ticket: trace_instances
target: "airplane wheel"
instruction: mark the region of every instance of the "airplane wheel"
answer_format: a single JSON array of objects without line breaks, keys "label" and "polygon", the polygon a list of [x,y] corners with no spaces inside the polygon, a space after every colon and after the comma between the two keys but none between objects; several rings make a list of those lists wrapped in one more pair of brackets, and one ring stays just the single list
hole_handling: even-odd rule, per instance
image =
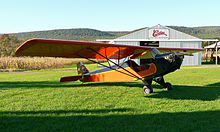
[{"label": "airplane wheel", "polygon": [[143,88],[143,92],[144,94],[148,94],[153,93],[153,88],[150,86],[144,86]]},{"label": "airplane wheel", "polygon": [[173,88],[172,84],[168,82],[166,84],[165,82],[165,87],[162,89],[167,90],[172,90]]}]

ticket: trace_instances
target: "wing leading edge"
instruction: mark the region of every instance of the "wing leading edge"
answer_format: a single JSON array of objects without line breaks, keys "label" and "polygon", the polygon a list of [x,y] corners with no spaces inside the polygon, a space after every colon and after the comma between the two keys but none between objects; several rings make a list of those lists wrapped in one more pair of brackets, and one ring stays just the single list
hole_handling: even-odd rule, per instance
[{"label": "wing leading edge", "polygon": [[[55,57],[76,58],[80,58],[101,59],[106,59],[98,54],[101,54],[110,59],[120,59],[124,58],[128,56],[132,56],[134,58],[141,56],[142,60],[143,59],[145,58],[144,53],[145,53],[149,50],[156,47],[137,46],[123,45],[115,44],[97,43],[93,42],[75,41],[63,40],[43,39],[30,39],[24,43],[19,47],[18,48],[15,53],[18,56],[34,56],[51,57]],[[201,51],[204,50],[200,48],[194,49],[196,48],[169,48],[157,47],[158,50],[164,52],[175,51],[179,51],[192,53]]]}]

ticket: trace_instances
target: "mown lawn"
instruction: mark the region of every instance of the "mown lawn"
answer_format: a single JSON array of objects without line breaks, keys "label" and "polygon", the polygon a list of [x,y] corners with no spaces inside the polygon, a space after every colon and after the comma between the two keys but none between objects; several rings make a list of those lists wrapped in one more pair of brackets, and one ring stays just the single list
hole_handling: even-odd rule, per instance
[{"label": "mown lawn", "polygon": [[192,131],[216,132],[220,131],[220,68],[211,68],[181,69],[175,72],[165,76],[165,80],[171,82],[174,86],[174,90],[170,91],[163,91],[160,86],[154,83],[153,85],[155,94],[145,95],[142,92],[143,83],[139,81],[133,82],[90,83],[73,82],[67,83],[60,83],[58,79],[62,76],[67,76],[77,74],[73,72],[60,72],[30,73],[18,73],[0,74],[0,132],[15,131],[24,131],[28,132],[33,131],[109,131],[153,131],[151,132],[160,131],[174,132],[181,131],[190,132]]}]

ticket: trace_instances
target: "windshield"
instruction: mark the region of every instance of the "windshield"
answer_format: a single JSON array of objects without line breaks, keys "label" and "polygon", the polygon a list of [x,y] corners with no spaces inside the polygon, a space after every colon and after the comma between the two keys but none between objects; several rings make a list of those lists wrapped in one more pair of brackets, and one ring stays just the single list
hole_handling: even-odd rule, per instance
[{"label": "windshield", "polygon": [[149,50],[143,55],[139,57],[142,59],[148,59],[155,58],[156,55],[161,53],[160,52],[160,51],[155,48],[153,48]]}]

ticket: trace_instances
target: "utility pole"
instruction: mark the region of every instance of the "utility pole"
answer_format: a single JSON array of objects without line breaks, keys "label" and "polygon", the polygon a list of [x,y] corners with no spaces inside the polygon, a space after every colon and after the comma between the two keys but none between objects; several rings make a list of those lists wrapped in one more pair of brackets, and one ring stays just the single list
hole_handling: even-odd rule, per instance
[{"label": "utility pole", "polygon": [[216,66],[218,63],[218,42],[216,42],[216,47],[215,45],[216,50],[215,48],[216,52]]}]

